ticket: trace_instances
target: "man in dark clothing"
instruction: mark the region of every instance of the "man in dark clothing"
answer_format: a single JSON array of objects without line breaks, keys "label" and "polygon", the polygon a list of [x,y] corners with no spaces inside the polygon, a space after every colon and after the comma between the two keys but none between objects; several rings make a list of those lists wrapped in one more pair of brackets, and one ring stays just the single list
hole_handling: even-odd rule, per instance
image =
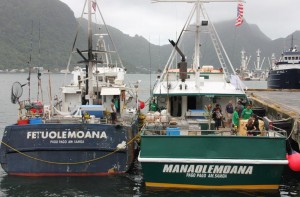
[{"label": "man in dark clothing", "polygon": [[226,104],[226,109],[225,111],[226,113],[227,127],[231,127],[232,119],[232,117],[234,110],[231,99],[227,105]]},{"label": "man in dark clothing", "polygon": [[212,117],[215,122],[215,126],[216,130],[219,130],[219,127],[222,126],[222,121],[223,117],[221,108],[219,104],[216,104],[216,106],[213,110],[212,113]]},{"label": "man in dark clothing", "polygon": [[112,99],[111,102],[110,107],[111,105],[111,111],[110,109],[111,114],[111,118],[112,124],[115,124],[117,119],[116,109],[114,101],[114,99]]},{"label": "man in dark clothing", "polygon": [[238,105],[237,105],[239,117],[241,117],[242,112],[244,109],[244,107],[241,103],[241,101],[238,101]]}]

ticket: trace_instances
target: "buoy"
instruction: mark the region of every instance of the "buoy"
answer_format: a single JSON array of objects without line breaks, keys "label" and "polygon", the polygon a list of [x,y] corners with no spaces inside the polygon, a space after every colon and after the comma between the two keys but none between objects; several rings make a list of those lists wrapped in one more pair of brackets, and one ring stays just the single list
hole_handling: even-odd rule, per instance
[{"label": "buoy", "polygon": [[300,171],[300,153],[297,152],[293,150],[292,149],[291,153],[287,154],[287,156],[286,156],[289,163],[288,164],[291,170],[299,172],[297,171]]},{"label": "buoy", "polygon": [[139,109],[143,109],[145,107],[145,103],[143,101],[139,100]]}]

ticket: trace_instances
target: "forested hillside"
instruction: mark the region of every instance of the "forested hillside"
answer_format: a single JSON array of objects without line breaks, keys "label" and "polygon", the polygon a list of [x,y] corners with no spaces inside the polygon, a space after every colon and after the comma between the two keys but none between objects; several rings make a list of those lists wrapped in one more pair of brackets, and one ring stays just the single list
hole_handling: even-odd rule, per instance
[{"label": "forested hillside", "polygon": [[[58,70],[65,69],[75,36],[79,20],[75,18],[72,10],[66,5],[58,0],[0,0],[0,70],[7,69],[15,69],[28,68],[29,62],[33,66],[42,66],[53,71]],[[244,49],[249,57],[251,56],[253,61],[255,60],[255,53],[258,48],[262,51],[261,57],[270,57],[273,52],[278,58],[282,51],[290,47],[292,33],[294,36],[294,44],[300,45],[300,31],[292,32],[289,37],[275,40],[271,40],[261,31],[257,25],[249,24],[245,21],[242,26],[235,28],[233,20],[216,23],[215,25],[219,35],[235,68],[240,66],[240,51]],[[167,45],[159,46],[151,44],[144,38],[138,35],[132,37],[113,27],[108,27],[111,33],[121,58],[129,73],[148,73],[150,66],[153,72],[163,68],[171,51],[171,45]],[[218,62],[208,34],[204,34],[201,38],[201,45],[203,49],[201,53],[201,64],[210,64],[218,66]],[[189,45],[193,46],[193,37],[188,32],[182,49],[187,57],[188,63],[191,63],[193,56],[192,51],[193,47],[188,47]],[[86,21],[83,21],[83,25],[76,47],[82,50],[86,50],[86,31],[84,31]],[[74,66],[80,58],[77,56],[71,65]],[[248,65],[253,68],[253,62]],[[268,63],[265,59],[266,68]]]}]

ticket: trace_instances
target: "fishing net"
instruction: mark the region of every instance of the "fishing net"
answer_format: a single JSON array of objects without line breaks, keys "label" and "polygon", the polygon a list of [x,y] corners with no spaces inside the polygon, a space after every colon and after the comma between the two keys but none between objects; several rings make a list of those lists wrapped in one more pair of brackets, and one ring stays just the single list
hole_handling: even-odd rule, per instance
[{"label": "fishing net", "polygon": [[22,85],[18,82],[14,82],[11,89],[11,101],[14,105],[15,104],[20,100],[18,99],[22,96],[23,90]]}]

